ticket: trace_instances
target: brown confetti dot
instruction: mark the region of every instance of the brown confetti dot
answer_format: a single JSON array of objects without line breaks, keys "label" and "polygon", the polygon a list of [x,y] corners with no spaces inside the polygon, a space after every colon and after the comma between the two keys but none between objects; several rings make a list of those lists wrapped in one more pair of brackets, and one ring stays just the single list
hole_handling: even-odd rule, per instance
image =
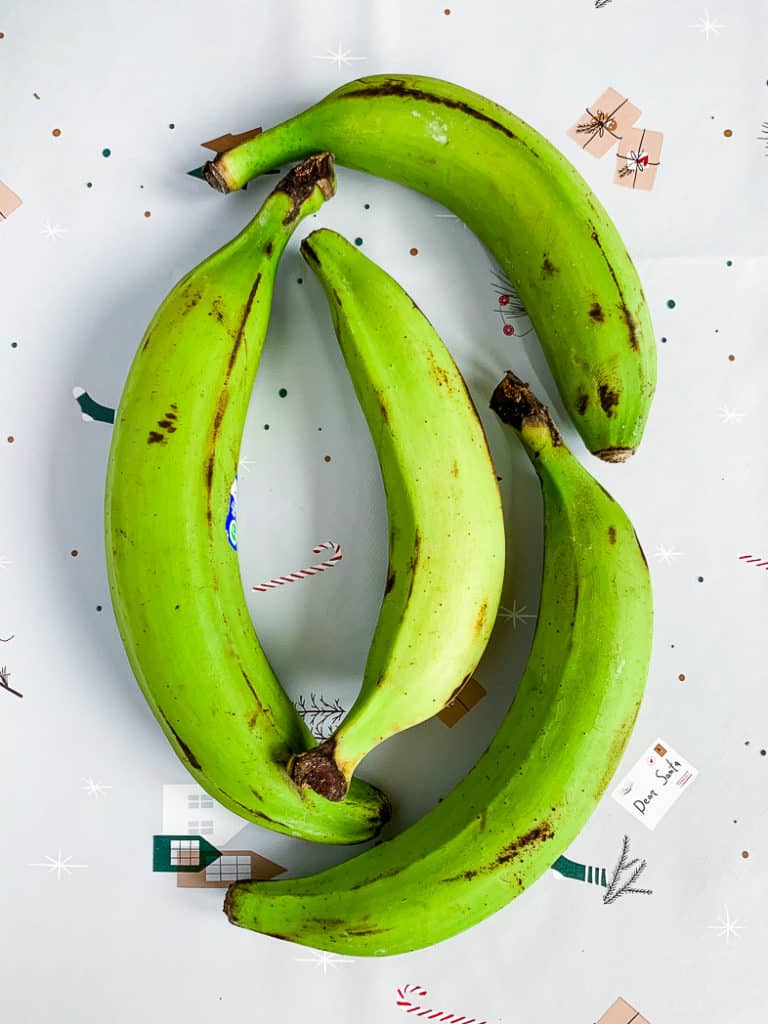
[{"label": "brown confetti dot", "polygon": [[727,138],[731,138],[734,132],[730,129],[726,129],[723,131],[723,135]]},{"label": "brown confetti dot", "polygon": [[61,136],[61,130],[57,128],[56,128],[52,130],[52,135],[57,138]]},{"label": "brown confetti dot", "polygon": [[147,210],[145,210],[144,213],[144,217],[147,218],[151,217],[151,211]]},{"label": "brown confetti dot", "polygon": [[77,557],[78,555],[78,550],[76,549],[72,549],[70,553],[72,557]]},{"label": "brown confetti dot", "polygon": [[0,39],[6,38],[5,37],[3,32],[0,32]]},{"label": "brown confetti dot", "polygon": [[729,354],[728,358],[731,362],[735,361],[735,355],[731,354]]},{"label": "brown confetti dot", "polygon": [[680,673],[678,677],[679,681],[685,681],[686,677],[685,674]]},{"label": "brown confetti dot", "polygon": [[9,435],[7,438],[8,443],[14,443],[15,438],[14,437],[13,435]]},{"label": "brown confetti dot", "polygon": [[331,460],[331,456],[329,455],[325,455],[324,457],[324,461],[326,462],[330,462]]},{"label": "brown confetti dot", "polygon": [[418,254],[418,249],[414,247],[411,247],[409,251],[410,255],[414,256]]},{"label": "brown confetti dot", "polygon": [[745,850],[741,851],[741,853],[742,859],[748,859],[749,857],[749,852]]},{"label": "brown confetti dot", "polygon": [[447,16],[451,14],[451,9],[446,8],[443,13]]}]

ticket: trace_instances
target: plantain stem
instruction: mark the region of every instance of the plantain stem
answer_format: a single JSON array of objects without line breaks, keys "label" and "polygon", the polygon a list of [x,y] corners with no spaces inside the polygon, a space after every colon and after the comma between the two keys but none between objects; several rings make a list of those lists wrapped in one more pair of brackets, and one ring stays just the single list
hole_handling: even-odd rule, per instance
[{"label": "plantain stem", "polygon": [[563,442],[546,406],[534,395],[528,384],[520,379],[511,371],[507,371],[506,375],[499,383],[491,396],[490,407],[504,423],[513,427],[520,434],[532,428],[545,428],[553,446],[560,446]]}]

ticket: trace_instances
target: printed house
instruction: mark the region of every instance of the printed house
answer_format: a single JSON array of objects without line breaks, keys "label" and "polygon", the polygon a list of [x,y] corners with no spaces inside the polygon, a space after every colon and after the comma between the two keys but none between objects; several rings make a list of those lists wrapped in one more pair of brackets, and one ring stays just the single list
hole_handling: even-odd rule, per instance
[{"label": "printed house", "polygon": [[266,880],[283,873],[286,869],[253,851],[245,850],[228,850],[221,852],[219,859],[196,872],[180,871],[177,875],[177,886],[188,888],[224,888],[237,880]]},{"label": "printed house", "polygon": [[153,871],[157,872],[198,873],[220,858],[221,852],[200,836],[174,835],[155,835],[153,839]]},{"label": "printed house", "polygon": [[167,835],[176,834],[205,837],[209,842],[220,848],[224,846],[245,827],[244,820],[224,807],[197,784],[190,784],[163,785],[162,833]]}]

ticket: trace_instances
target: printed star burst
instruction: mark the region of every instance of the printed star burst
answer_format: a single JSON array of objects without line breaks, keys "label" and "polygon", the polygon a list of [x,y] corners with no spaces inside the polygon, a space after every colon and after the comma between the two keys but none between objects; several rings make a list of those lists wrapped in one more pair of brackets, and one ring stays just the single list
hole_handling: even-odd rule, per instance
[{"label": "printed star burst", "polygon": [[716,19],[711,19],[708,10],[705,9],[704,17],[694,24],[688,27],[694,27],[705,34],[708,41],[710,34],[717,34],[720,30],[726,26],[722,24]]},{"label": "printed star burst", "polygon": [[98,799],[102,795],[106,796],[106,791],[111,790],[111,785],[105,785],[94,782],[93,778],[89,776],[88,778],[84,779],[85,785],[80,788],[87,792],[89,797],[94,796]]},{"label": "printed star burst", "polygon": [[313,59],[331,61],[335,62],[337,66],[337,70],[341,70],[342,66],[355,61],[363,61],[368,59],[364,57],[351,56],[351,50],[342,49],[342,45],[339,41],[336,52],[328,49],[324,55],[313,55]]},{"label": "printed star burst", "polygon": [[296,962],[310,963],[317,967],[322,967],[323,974],[326,975],[329,967],[335,968],[340,964],[352,963],[351,959],[345,959],[327,951],[317,951],[314,956],[306,958],[296,958]]},{"label": "printed star burst", "polygon": [[56,859],[46,855],[44,863],[34,863],[29,866],[45,868],[52,872],[56,872],[57,880],[61,880],[63,874],[69,875],[75,869],[86,869],[88,865],[70,863],[73,857],[62,858],[61,848],[59,849]]},{"label": "printed star burst", "polygon": [[727,406],[723,406],[718,410],[722,423],[734,423],[739,422],[744,417],[745,413],[733,409],[729,409]]},{"label": "printed star burst", "polygon": [[526,620],[535,618],[535,615],[526,612],[526,605],[518,608],[515,599],[511,609],[500,605],[499,617],[506,621],[511,621],[515,630],[519,622],[525,624]]},{"label": "printed star burst", "polygon": [[724,918],[720,918],[717,924],[709,925],[708,928],[717,930],[720,937],[724,936],[727,944],[729,944],[731,934],[737,936],[738,930],[742,930],[747,926],[738,924],[737,920],[731,920],[728,908],[726,905]]},{"label": "printed star burst", "polygon": [[673,547],[667,548],[663,545],[658,545],[654,554],[657,559],[665,564],[673,564],[675,559],[681,557],[683,553],[675,550]]},{"label": "printed star burst", "polygon": [[52,224],[46,221],[40,233],[50,239],[60,239],[67,231],[67,229],[57,224]]},{"label": "printed star burst", "polygon": [[238,474],[244,471],[247,475],[250,473],[252,465],[256,464],[256,460],[245,457],[241,457],[238,463]]}]

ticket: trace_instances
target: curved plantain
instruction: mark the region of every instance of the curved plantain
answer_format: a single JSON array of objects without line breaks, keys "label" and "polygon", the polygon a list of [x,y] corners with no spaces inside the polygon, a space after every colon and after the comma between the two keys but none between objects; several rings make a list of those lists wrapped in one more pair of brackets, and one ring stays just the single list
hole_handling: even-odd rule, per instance
[{"label": "curved plantain", "polygon": [[349,82],[302,113],[232,148],[205,166],[207,182],[224,192],[237,189],[256,175],[320,148],[332,151],[338,163],[400,182],[433,197],[457,214],[485,244],[508,276],[530,317],[567,410],[590,451],[608,461],[624,461],[639,445],[652,401],[656,377],[656,350],[650,318],[638,275],[614,223],[574,166],[532,127],[493,101],[447,81],[406,74],[372,76]]},{"label": "curved plantain", "polygon": [[308,877],[264,882],[239,882],[229,887],[223,908],[232,923],[303,944],[342,953],[367,956],[401,954],[449,938],[501,909],[545,872],[584,827],[614,773],[633,727],[644,689],[651,649],[652,603],[648,568],[633,528],[624,512],[566,448],[547,412],[522,382],[509,373],[493,394],[492,407],[518,433],[541,481],[544,506],[544,567],[538,621],[529,659],[517,694],[492,743],[469,774],[437,805],[404,832],[333,868]]},{"label": "curved plantain", "polygon": [[345,804],[335,805],[295,785],[285,767],[291,756],[313,742],[308,730],[277,680],[256,637],[244,597],[238,559],[225,525],[250,395],[267,330],[274,281],[279,258],[295,227],[335,192],[331,157],[323,153],[300,164],[279,183],[248,227],[179,281],[157,310],[133,359],[116,416],[107,474],[105,507],[107,568],[114,610],[128,658],[142,692],[178,756],[203,788],[234,813],[276,831],[327,843],[353,843],[372,837],[389,814],[383,794],[356,781]]},{"label": "curved plantain", "polygon": [[389,566],[382,604],[358,697],[333,736],[297,758],[292,768],[293,778],[333,800],[342,799],[357,764],[375,747],[388,738],[437,714],[472,675],[486,646],[496,618],[504,576],[505,538],[500,493],[484,432],[462,376],[436,331],[397,282],[336,232],[321,228],[303,240],[300,250],[324,287],[339,343],[379,457],[386,496],[389,525]]}]

